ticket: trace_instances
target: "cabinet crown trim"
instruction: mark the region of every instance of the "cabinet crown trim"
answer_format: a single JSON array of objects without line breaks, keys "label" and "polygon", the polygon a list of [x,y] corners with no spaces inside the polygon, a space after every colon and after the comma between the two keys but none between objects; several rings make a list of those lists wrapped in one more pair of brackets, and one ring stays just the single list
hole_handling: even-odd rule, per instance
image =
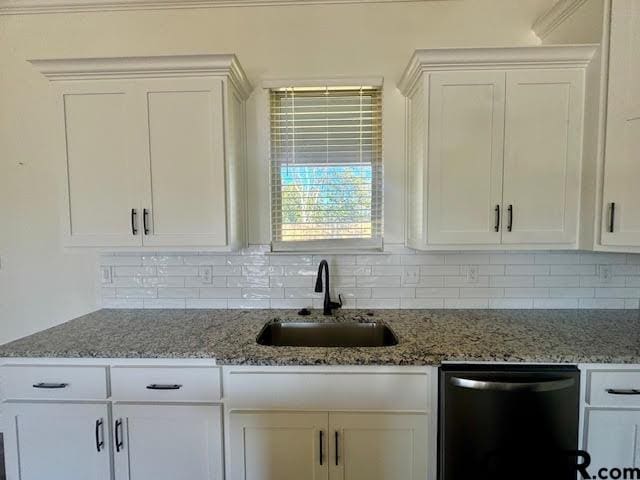
[{"label": "cabinet crown trim", "polygon": [[236,56],[232,54],[213,54],[211,55],[193,55],[171,56],[89,58],[43,59],[35,59],[29,60],[46,78],[52,81],[124,79],[187,77],[220,76],[227,76],[243,98],[247,99],[253,88],[239,62]]},{"label": "cabinet crown trim", "polygon": [[535,21],[532,27],[533,31],[542,41],[565,21],[573,15],[581,6],[585,4],[587,0],[560,0]]},{"label": "cabinet crown trim", "polygon": [[109,11],[149,10],[230,7],[282,6],[293,5],[349,4],[400,3],[430,1],[428,0],[64,0],[60,1],[44,0],[0,0],[0,15],[80,12]]},{"label": "cabinet crown trim", "polygon": [[512,69],[529,68],[585,68],[591,60],[598,46],[593,43],[583,45],[536,46],[528,47],[476,48],[440,49],[421,49],[415,51],[398,84],[399,89],[406,96],[410,95],[417,81],[423,73],[433,71],[480,70],[492,70],[504,68]]}]

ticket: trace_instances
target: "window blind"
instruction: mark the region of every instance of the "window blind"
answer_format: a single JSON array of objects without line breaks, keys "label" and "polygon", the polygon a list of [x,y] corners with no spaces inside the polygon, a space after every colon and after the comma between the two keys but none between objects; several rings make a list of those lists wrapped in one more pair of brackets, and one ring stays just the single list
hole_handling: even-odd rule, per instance
[{"label": "window blind", "polygon": [[358,86],[354,87],[326,87],[273,89],[270,93],[271,146],[272,240],[273,250],[290,250],[302,248],[380,248],[382,244],[382,180],[382,110],[381,91],[380,87]]}]

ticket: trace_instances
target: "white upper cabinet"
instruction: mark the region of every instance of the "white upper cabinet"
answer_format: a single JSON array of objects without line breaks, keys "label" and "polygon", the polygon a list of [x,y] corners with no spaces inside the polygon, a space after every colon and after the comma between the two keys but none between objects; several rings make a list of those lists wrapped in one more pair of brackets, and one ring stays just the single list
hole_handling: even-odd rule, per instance
[{"label": "white upper cabinet", "polygon": [[605,246],[640,247],[640,189],[637,182],[640,177],[640,81],[640,3],[636,0],[617,0],[612,3],[609,72],[609,85],[606,127],[606,146],[604,164],[604,184],[602,212],[602,225],[601,244]]},{"label": "white upper cabinet", "polygon": [[65,233],[69,246],[130,247],[199,247],[226,251],[242,247],[245,243],[244,182],[244,102],[250,93],[250,86],[235,57],[231,55],[194,56],[31,61],[57,86],[64,120],[61,137],[66,140],[66,166],[68,181],[68,200],[65,204],[68,227]]},{"label": "white upper cabinet", "polygon": [[505,122],[503,210],[506,215],[506,228],[502,228],[502,242],[506,244],[572,244],[576,242],[579,210],[583,105],[583,72],[578,69],[549,69],[545,70],[526,70],[507,72],[506,79],[507,96]]},{"label": "white upper cabinet", "polygon": [[420,50],[415,53],[400,83],[400,88],[408,98],[409,119],[408,134],[408,245],[416,249],[507,248],[577,248],[583,125],[585,70],[594,52],[594,46],[565,46],[439,50]]},{"label": "white upper cabinet", "polygon": [[503,73],[488,71],[435,73],[430,78],[428,166],[429,171],[428,180],[427,239],[431,244],[495,244],[500,242],[500,233],[495,228],[494,208],[500,205],[502,196],[503,136],[505,89]]}]

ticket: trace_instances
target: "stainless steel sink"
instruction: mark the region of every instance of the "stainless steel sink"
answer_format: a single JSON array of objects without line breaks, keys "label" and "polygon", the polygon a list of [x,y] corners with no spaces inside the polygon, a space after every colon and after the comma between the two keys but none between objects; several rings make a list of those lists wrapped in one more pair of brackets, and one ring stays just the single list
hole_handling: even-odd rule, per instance
[{"label": "stainless steel sink", "polygon": [[323,347],[381,347],[397,345],[398,340],[394,332],[385,324],[381,322],[357,322],[342,323],[320,322],[285,322],[271,321],[264,326],[257,337],[257,344],[272,346]]}]

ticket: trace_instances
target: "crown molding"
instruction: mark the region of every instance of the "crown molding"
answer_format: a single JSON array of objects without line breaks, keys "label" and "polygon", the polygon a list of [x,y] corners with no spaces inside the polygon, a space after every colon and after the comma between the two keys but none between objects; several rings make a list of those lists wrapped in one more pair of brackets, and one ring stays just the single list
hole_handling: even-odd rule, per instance
[{"label": "crown molding", "polygon": [[549,35],[565,21],[575,13],[588,0],[558,0],[554,5],[534,22],[532,29],[537,36],[542,40],[543,40]]},{"label": "crown molding", "polygon": [[46,78],[53,82],[77,80],[91,80],[186,77],[221,76],[227,77],[243,98],[247,98],[252,90],[252,86],[248,80],[236,56],[231,54],[220,55],[185,55],[134,57],[91,58],[51,59],[37,59],[29,60]]},{"label": "crown molding", "polygon": [[562,45],[560,46],[546,46],[486,48],[432,49],[416,50],[413,55],[398,84],[398,88],[406,96],[410,95],[415,85],[423,73],[439,71],[502,69],[543,68],[582,68],[588,65],[596,50],[597,45]]},{"label": "crown molding", "polygon": [[0,0],[0,15],[21,14],[88,12],[135,10],[149,10],[230,7],[276,6],[299,5],[342,4],[352,4],[361,3],[365,4],[384,3],[411,3],[428,1],[430,0]]}]

